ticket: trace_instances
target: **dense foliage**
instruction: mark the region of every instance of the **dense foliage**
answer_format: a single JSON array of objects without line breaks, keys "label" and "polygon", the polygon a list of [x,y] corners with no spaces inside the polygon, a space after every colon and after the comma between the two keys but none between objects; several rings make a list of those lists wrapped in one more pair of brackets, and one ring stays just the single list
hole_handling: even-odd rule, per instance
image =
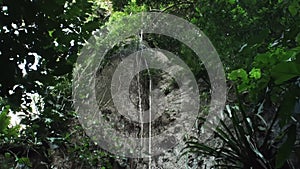
[{"label": "dense foliage", "polygon": [[[224,113],[228,116],[215,131],[215,138],[223,141],[221,147],[214,147],[198,141],[201,136],[188,140],[183,154],[192,153],[198,156],[213,156],[216,160],[215,165],[230,168],[300,168],[300,142],[299,130],[300,110],[300,3],[296,0],[261,1],[251,0],[238,1],[234,0],[220,0],[216,1],[208,0],[121,0],[99,0],[95,1],[81,0],[0,0],[0,162],[0,168],[88,168],[120,168],[120,159],[102,150],[88,138],[76,119],[76,113],[72,106],[71,94],[72,70],[82,46],[95,30],[104,25],[108,25],[123,16],[143,11],[155,11],[173,14],[182,17],[199,27],[210,39],[220,56],[227,74],[229,97]],[[193,51],[180,42],[171,38],[158,35],[147,34],[143,37],[150,47],[155,47],[167,50],[181,57],[191,69],[197,79],[202,79],[207,85],[205,92],[209,93],[209,80],[204,67]],[[22,119],[18,125],[11,125],[11,114],[19,114]],[[127,47],[121,44],[115,50]],[[129,165],[131,159],[122,159]],[[122,29],[120,24],[115,30]],[[200,122],[206,118],[199,118]]]}]

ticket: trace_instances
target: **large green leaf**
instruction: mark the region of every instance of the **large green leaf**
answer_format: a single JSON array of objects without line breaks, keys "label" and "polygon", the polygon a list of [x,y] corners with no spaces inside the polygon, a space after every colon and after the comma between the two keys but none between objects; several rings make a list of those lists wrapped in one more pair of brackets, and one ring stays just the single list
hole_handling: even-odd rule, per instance
[{"label": "large green leaf", "polygon": [[292,16],[295,16],[298,12],[299,8],[298,3],[296,0],[294,0],[292,4],[289,5],[288,9]]},{"label": "large green leaf", "polygon": [[277,154],[276,157],[276,169],[277,169],[281,168],[289,157],[291,153],[294,146],[294,144],[296,140],[296,126],[294,125],[292,125],[288,130],[287,140],[283,143],[279,149]]},{"label": "large green leaf", "polygon": [[300,92],[299,88],[298,88],[292,87],[294,88],[290,88],[290,90],[284,94],[283,99],[282,103],[281,103],[278,111],[279,119],[280,119],[279,123],[281,127],[282,127],[288,123],[291,117],[292,113],[293,110],[295,105],[296,99],[300,94]]},{"label": "large green leaf", "polygon": [[298,64],[295,62],[283,62],[285,63],[280,63],[275,66],[271,71],[271,75],[275,80],[275,84],[282,84],[282,83],[291,79],[295,77],[300,76],[300,64]]}]

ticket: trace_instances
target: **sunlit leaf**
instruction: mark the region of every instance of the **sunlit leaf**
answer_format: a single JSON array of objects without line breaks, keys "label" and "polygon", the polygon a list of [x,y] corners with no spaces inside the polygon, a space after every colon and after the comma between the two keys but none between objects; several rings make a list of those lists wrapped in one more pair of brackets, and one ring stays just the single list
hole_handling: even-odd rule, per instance
[{"label": "sunlit leaf", "polygon": [[261,73],[260,69],[256,68],[253,68],[249,73],[250,77],[256,79],[260,79],[261,77]]}]

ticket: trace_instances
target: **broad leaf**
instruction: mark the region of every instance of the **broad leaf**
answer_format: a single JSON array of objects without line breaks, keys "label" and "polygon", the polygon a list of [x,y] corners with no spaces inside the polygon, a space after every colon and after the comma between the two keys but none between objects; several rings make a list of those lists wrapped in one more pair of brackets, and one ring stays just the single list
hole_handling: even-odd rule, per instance
[{"label": "broad leaf", "polygon": [[287,140],[282,144],[278,151],[276,158],[276,169],[278,169],[282,167],[287,159],[288,159],[291,153],[294,146],[294,144],[296,140],[296,127],[297,126],[293,125],[289,128],[288,133]]},{"label": "broad leaf", "polygon": [[294,2],[290,5],[289,5],[288,9],[292,16],[295,16],[298,12],[299,8],[297,3],[298,2],[294,0]]},{"label": "broad leaf", "polygon": [[282,84],[282,83],[291,79],[295,77],[300,76],[300,65],[295,62],[285,62],[277,65],[271,70],[271,76],[275,79],[275,83],[278,84]]},{"label": "broad leaf", "polygon": [[299,89],[300,88],[292,88],[284,95],[283,100],[283,101],[280,106],[278,112],[280,121],[279,122],[280,126],[282,127],[287,124],[290,119],[290,118],[292,114],[293,109],[295,105],[297,95],[298,97],[300,92]]}]

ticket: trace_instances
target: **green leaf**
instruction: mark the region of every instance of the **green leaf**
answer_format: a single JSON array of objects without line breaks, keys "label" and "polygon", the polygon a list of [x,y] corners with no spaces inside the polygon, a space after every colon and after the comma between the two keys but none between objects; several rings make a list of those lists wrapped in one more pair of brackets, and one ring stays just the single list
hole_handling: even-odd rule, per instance
[{"label": "green leaf", "polygon": [[299,46],[300,44],[300,33],[298,33],[295,39],[295,40],[298,44]]},{"label": "green leaf", "polygon": [[295,16],[298,12],[298,6],[296,1],[293,2],[293,3],[289,5],[288,9],[292,16]]},{"label": "green leaf", "polygon": [[288,130],[287,140],[283,143],[279,149],[277,154],[276,157],[276,169],[277,169],[281,168],[289,157],[293,149],[295,141],[296,141],[296,126],[294,125],[292,125]]},{"label": "green leaf", "polygon": [[250,84],[249,86],[249,80],[247,72],[243,69],[238,69],[236,70],[235,70],[230,73],[229,72],[228,78],[233,81],[234,81],[239,85],[237,86],[238,92],[242,92],[252,87],[251,86]]},{"label": "green leaf", "polygon": [[280,119],[279,123],[281,127],[282,127],[287,124],[292,114],[293,109],[295,105],[297,95],[298,97],[300,92],[299,88],[291,88],[283,97],[283,101],[280,105],[278,112],[279,118]]},{"label": "green leaf", "polygon": [[7,152],[4,154],[5,158],[11,158],[11,154]]},{"label": "green leaf", "polygon": [[48,31],[49,36],[52,37],[54,36],[52,35],[55,30],[50,30],[52,31]]},{"label": "green leaf", "polygon": [[18,163],[23,164],[29,167],[32,167],[32,165],[29,159],[30,158],[23,157],[18,159]]},{"label": "green leaf", "polygon": [[293,50],[290,50],[279,54],[278,58],[279,58],[280,61],[283,61],[294,60],[297,52]]},{"label": "green leaf", "polygon": [[261,77],[261,72],[259,68],[253,68],[249,73],[250,77],[256,79],[260,79]]},{"label": "green leaf", "polygon": [[237,69],[239,70],[235,70],[230,73],[228,77],[229,79],[234,81],[238,79],[239,78],[243,79],[242,80],[242,82],[247,83],[249,82],[248,76],[246,71],[243,69]]},{"label": "green leaf", "polygon": [[271,75],[275,80],[275,84],[281,84],[286,81],[291,79],[292,78],[299,76],[300,76],[300,65],[295,62],[283,62],[285,63],[280,63],[275,66],[271,71]]},{"label": "green leaf", "polygon": [[227,1],[231,4],[235,4],[236,2],[236,0],[229,0]]},{"label": "green leaf", "polygon": [[8,115],[8,109],[4,108],[5,109],[1,112],[0,117],[0,133],[3,133],[7,128],[10,123],[10,117],[6,115]]},{"label": "green leaf", "polygon": [[274,56],[273,58],[271,53],[265,53],[261,54],[258,54],[255,58],[255,63],[259,65],[262,64],[270,64],[268,63],[274,64],[275,62],[275,58]]},{"label": "green leaf", "polygon": [[242,84],[239,84],[237,88],[238,90],[238,92],[242,92],[247,90],[249,86],[249,85],[245,83],[240,83]]}]

